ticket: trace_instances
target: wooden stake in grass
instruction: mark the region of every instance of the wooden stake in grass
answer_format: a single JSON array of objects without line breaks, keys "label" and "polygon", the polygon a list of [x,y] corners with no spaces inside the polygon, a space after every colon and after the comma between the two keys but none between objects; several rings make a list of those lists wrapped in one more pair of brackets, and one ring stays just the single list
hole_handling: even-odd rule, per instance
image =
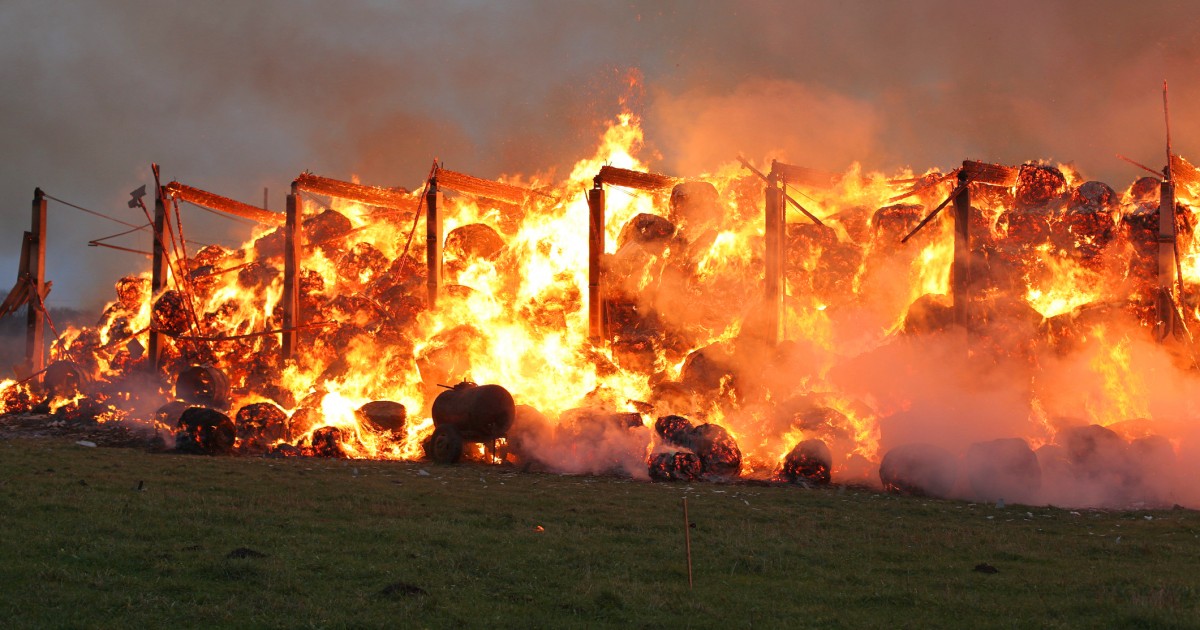
[{"label": "wooden stake in grass", "polygon": [[684,523],[686,556],[689,591],[693,586],[692,563],[690,539],[690,523],[688,515],[687,502],[686,496],[682,500]]}]

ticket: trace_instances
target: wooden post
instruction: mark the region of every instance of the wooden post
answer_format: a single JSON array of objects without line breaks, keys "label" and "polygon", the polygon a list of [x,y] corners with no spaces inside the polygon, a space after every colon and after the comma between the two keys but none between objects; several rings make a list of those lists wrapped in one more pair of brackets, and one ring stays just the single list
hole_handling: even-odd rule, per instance
[{"label": "wooden post", "polygon": [[599,181],[594,181],[594,185],[587,195],[589,211],[589,264],[588,271],[589,337],[593,345],[601,345],[607,341],[607,315],[604,277],[601,262],[605,247],[605,224],[606,204],[605,191]]},{"label": "wooden post", "polygon": [[[156,190],[153,235],[152,262],[152,274],[150,298],[152,310],[155,301],[161,294],[167,285],[168,261],[165,246],[168,237],[166,231],[166,212],[165,198],[167,194],[165,187],[157,186]],[[165,336],[151,327],[149,334],[149,368],[156,374],[160,374],[162,366],[162,355]]]},{"label": "wooden post", "polygon": [[782,191],[779,177],[773,165],[764,190],[765,212],[765,250],[764,254],[765,272],[764,276],[765,300],[765,339],[773,345],[781,340],[782,314],[784,303],[784,245],[785,217]]},{"label": "wooden post", "polygon": [[428,304],[431,309],[436,306],[442,283],[442,270],[443,222],[439,211],[442,199],[436,176],[429,180],[426,196],[427,220],[427,274]]},{"label": "wooden post", "polygon": [[969,179],[969,174],[965,168],[959,171],[958,180],[960,191],[954,199],[954,228],[955,232],[954,251],[951,273],[951,288],[955,323],[964,327],[968,325],[970,295],[970,255],[969,228],[971,203],[969,186],[965,185]]},{"label": "wooden post", "polygon": [[32,230],[28,251],[27,270],[31,284],[30,288],[33,293],[30,297],[27,312],[27,364],[30,374],[36,374],[44,368],[45,358],[45,331],[44,327],[45,315],[40,309],[45,307],[42,299],[45,280],[46,227],[47,223],[46,213],[47,205],[43,191],[36,187],[32,204]]},{"label": "wooden post", "polygon": [[286,199],[286,212],[284,254],[284,282],[281,302],[283,334],[282,332],[281,356],[284,361],[294,358],[297,349],[298,333],[297,329],[301,324],[299,293],[300,262],[302,257],[303,245],[302,217],[303,213],[303,202],[297,190],[297,184],[293,181],[291,190]]},{"label": "wooden post", "polygon": [[1164,341],[1174,333],[1177,317],[1172,290],[1176,275],[1175,247],[1176,241],[1174,183],[1170,179],[1162,181],[1160,189],[1160,199],[1158,240],[1158,261],[1155,335],[1159,342]]}]

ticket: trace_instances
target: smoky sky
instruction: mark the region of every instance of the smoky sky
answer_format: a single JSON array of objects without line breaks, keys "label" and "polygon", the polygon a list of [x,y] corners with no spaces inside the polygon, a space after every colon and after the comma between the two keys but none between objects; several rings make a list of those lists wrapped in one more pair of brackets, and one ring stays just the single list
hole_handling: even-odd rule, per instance
[{"label": "smoky sky", "polygon": [[[625,102],[643,117],[649,161],[656,170],[691,176],[729,161],[739,153],[838,171],[857,161],[867,170],[952,168],[964,158],[1013,163],[1042,159],[1074,163],[1085,175],[1123,188],[1140,173],[1114,157],[1119,152],[1157,168],[1165,162],[1161,81],[1170,81],[1174,147],[1185,156],[1199,145],[1200,10],[1188,2],[526,2],[163,2],[8,0],[0,5],[0,151],[0,199],[6,230],[0,236],[0,283],[15,281],[22,229],[27,229],[33,188],[134,223],[140,216],[125,206],[129,190],[151,182],[149,163],[160,162],[164,176],[258,205],[268,187],[270,207],[281,210],[285,188],[303,170],[387,186],[417,187],[435,157],[451,168],[486,177],[520,173],[564,174],[574,160],[591,155],[598,134]],[[87,240],[120,231],[123,227],[50,203],[47,274],[54,284],[50,305],[94,307],[111,297],[115,279],[149,266],[137,255],[86,247]],[[246,227],[190,209],[183,216],[191,240],[236,245],[249,234]],[[114,243],[148,250],[149,236],[133,235]]]}]

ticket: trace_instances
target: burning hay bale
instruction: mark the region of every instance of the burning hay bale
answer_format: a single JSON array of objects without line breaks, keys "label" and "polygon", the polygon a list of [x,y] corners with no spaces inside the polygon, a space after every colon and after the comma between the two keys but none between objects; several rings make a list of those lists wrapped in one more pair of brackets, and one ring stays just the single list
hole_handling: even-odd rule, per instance
[{"label": "burning hay bale", "polygon": [[703,465],[700,459],[696,454],[688,452],[662,452],[653,456],[649,463],[649,474],[651,479],[655,481],[697,481],[703,477]]},{"label": "burning hay bale", "polygon": [[1051,240],[1062,251],[1094,266],[1098,262],[1099,255],[1113,239],[1116,233],[1115,217],[1118,210],[1119,198],[1113,189],[1103,182],[1089,181],[1071,190],[1062,220],[1051,225]]},{"label": "burning hay bale", "polygon": [[655,430],[666,443],[689,451],[699,458],[703,475],[708,477],[729,478],[739,476],[741,469],[742,457],[741,452],[735,440],[724,428],[710,423],[694,426],[688,419],[681,416],[665,416],[658,419],[655,424]]},{"label": "burning hay bale", "polygon": [[403,404],[391,401],[380,400],[369,402],[363,405],[356,411],[356,415],[364,425],[376,432],[391,432],[399,435],[404,431],[407,420],[407,410]]},{"label": "burning hay bale", "polygon": [[444,253],[448,258],[459,261],[478,259],[490,260],[494,258],[502,251],[506,244],[503,238],[490,226],[479,222],[460,226],[451,231],[445,238]]},{"label": "burning hay bale", "polygon": [[73,362],[61,360],[52,363],[47,367],[42,377],[42,388],[48,398],[58,398],[69,399],[86,392],[89,388],[91,381],[90,375]]},{"label": "burning hay bale", "polygon": [[190,366],[179,373],[175,385],[175,393],[177,398],[194,405],[211,407],[220,409],[228,406],[230,385],[228,377],[223,371],[212,365]]},{"label": "burning hay bale", "polygon": [[692,234],[698,234],[704,230],[718,228],[721,224],[724,214],[720,201],[720,194],[712,183],[701,181],[679,183],[674,186],[671,193],[668,218],[670,223]]},{"label": "burning hay bale", "polygon": [[189,313],[186,298],[181,292],[174,290],[167,290],[154,302],[151,313],[151,323],[152,327],[169,335],[182,335],[190,329]]},{"label": "burning hay bale", "polygon": [[810,439],[799,442],[786,456],[781,470],[778,475],[782,479],[791,483],[804,483],[816,485],[827,485],[831,482],[832,453],[824,441],[817,439]]},{"label": "burning hay bale", "polygon": [[948,497],[953,489],[958,478],[958,466],[956,458],[948,451],[935,445],[923,443],[913,443],[896,447],[888,451],[880,465],[879,476],[885,490],[894,493],[942,498]]},{"label": "burning hay bale", "polygon": [[1020,167],[1015,192],[1014,209],[1020,212],[1026,212],[1032,210],[1044,210],[1051,206],[1062,202],[1066,191],[1066,178],[1060,169],[1048,165],[1032,164],[1025,164]]},{"label": "burning hay bale", "polygon": [[236,442],[237,432],[233,421],[224,414],[214,410],[202,407],[190,407],[181,414],[175,435],[176,449],[181,452],[196,454],[232,454]]},{"label": "burning hay bale", "polygon": [[1008,438],[973,444],[969,447],[966,457],[966,473],[976,499],[991,501],[1003,500],[1015,503],[1030,503],[1038,497],[1042,482],[1042,471],[1037,456],[1025,440],[1018,438]]},{"label": "burning hay bale", "polygon": [[308,448],[303,449],[304,454],[317,457],[334,458],[341,458],[346,456],[344,445],[350,436],[342,428],[331,426],[324,426],[313,431]]},{"label": "burning hay bale", "polygon": [[275,443],[287,437],[287,415],[280,407],[271,403],[261,402],[247,405],[238,410],[235,416],[236,436],[238,441],[239,449],[245,452],[264,453]]},{"label": "burning hay bale", "polygon": [[337,267],[339,276],[355,287],[369,284],[373,279],[385,273],[390,265],[388,258],[375,246],[367,242],[357,242],[339,258]]},{"label": "burning hay bale", "polygon": [[660,253],[676,234],[677,230],[676,226],[666,219],[656,215],[645,213],[641,213],[629,220],[622,228],[618,236],[617,243],[618,251],[630,243],[636,243],[653,252]]}]

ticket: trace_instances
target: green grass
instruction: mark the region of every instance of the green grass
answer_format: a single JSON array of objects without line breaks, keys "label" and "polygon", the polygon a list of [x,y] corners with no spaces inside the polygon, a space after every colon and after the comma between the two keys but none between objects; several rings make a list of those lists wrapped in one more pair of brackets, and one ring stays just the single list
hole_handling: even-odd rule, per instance
[{"label": "green grass", "polygon": [[[0,625],[6,628],[216,626],[257,627],[787,627],[1110,627],[1149,628],[1200,627],[1200,514],[1190,511],[1081,512],[892,497],[864,490],[705,484],[655,484],[616,479],[516,473],[510,469],[475,465],[195,457],[84,447],[60,440],[0,439]],[[688,590],[680,499],[688,497],[696,588]],[[228,558],[239,547],[257,551],[266,557]],[[982,562],[998,568],[994,575],[972,570]]]}]

